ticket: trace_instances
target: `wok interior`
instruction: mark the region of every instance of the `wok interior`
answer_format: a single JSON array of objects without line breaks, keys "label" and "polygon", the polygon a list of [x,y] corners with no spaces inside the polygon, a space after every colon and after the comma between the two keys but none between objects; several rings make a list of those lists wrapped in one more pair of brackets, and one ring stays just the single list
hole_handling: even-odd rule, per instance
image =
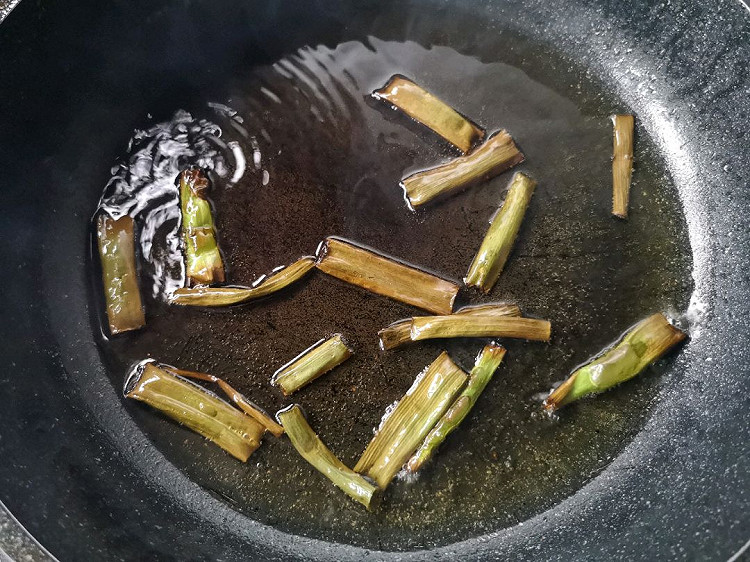
[{"label": "wok interior", "polygon": [[[611,446],[592,451],[581,446],[581,455],[591,454],[588,472],[577,477],[551,498],[532,486],[525,498],[519,495],[517,511],[501,510],[494,518],[481,519],[477,529],[469,525],[444,536],[445,520],[419,518],[425,509],[461,500],[468,495],[463,487],[454,488],[447,500],[439,496],[450,490],[451,477],[462,478],[477,464],[476,443],[464,442],[445,447],[428,483],[394,486],[391,503],[408,514],[400,521],[397,509],[374,524],[390,523],[402,533],[373,531],[362,539],[360,513],[332,494],[303,496],[304,503],[315,506],[320,500],[332,514],[324,529],[306,530],[304,521],[294,526],[292,519],[257,507],[247,479],[252,477],[246,468],[224,467],[225,459],[178,428],[135,408],[124,409],[119,396],[120,366],[126,353],[105,355],[105,368],[90,332],[97,324],[96,310],[86,308],[95,289],[90,284],[87,252],[87,219],[108,176],[113,156],[121,154],[133,128],[143,127],[150,113],[156,122],[170,119],[175,108],[204,113],[206,100],[238,101],[236,96],[251,69],[263,68],[307,45],[334,50],[352,40],[376,53],[387,46],[422,56],[390,60],[389,65],[415,64],[415,71],[431,56],[435,75],[442,71],[447,52],[457,58],[448,70],[457,70],[470,56],[478,67],[500,63],[510,75],[520,68],[533,90],[513,92],[514,96],[527,95],[530,102],[537,93],[537,84],[547,88],[544,94],[570,101],[583,117],[592,117],[586,137],[564,138],[565,118],[559,123],[561,136],[538,148],[531,142],[521,148],[529,155],[529,169],[547,178],[548,191],[536,199],[540,207],[547,197],[557,208],[583,213],[575,198],[584,193],[600,204],[608,197],[606,189],[597,191],[608,169],[607,158],[593,165],[586,149],[593,146],[608,154],[609,124],[602,117],[623,103],[585,70],[585,64],[572,64],[545,43],[503,27],[492,33],[482,17],[460,8],[433,11],[424,18],[426,5],[397,6],[340,10],[325,5],[232,5],[220,9],[199,3],[184,7],[122,8],[126,13],[100,14],[90,6],[72,7],[68,12],[43,14],[48,26],[34,32],[33,55],[77,62],[35,72],[25,88],[9,97],[39,127],[29,127],[25,137],[36,149],[30,153],[14,151],[19,157],[9,179],[17,174],[20,180],[10,198],[16,210],[7,226],[20,244],[10,250],[15,261],[35,264],[22,270],[10,287],[18,302],[44,302],[13,314],[15,337],[36,343],[46,351],[17,362],[35,377],[13,377],[12,393],[25,398],[5,411],[14,424],[39,427],[38,446],[31,439],[26,453],[12,433],[5,445],[14,448],[13,464],[24,469],[44,443],[46,452],[31,478],[37,484],[26,502],[9,497],[8,504],[33,531],[42,530],[46,520],[35,515],[33,506],[65,504],[68,517],[99,522],[110,546],[119,538],[143,537],[143,528],[176,518],[174,530],[163,536],[146,532],[147,542],[159,554],[174,546],[175,535],[192,545],[195,528],[224,537],[229,528],[233,538],[224,541],[230,553],[239,544],[269,545],[261,537],[273,537],[274,544],[283,537],[253,523],[252,519],[299,534],[374,548],[417,548],[451,542],[510,526],[564,499],[607,465],[628,444],[649,416],[649,408],[654,405],[662,375],[645,378],[629,389],[585,405],[564,422],[567,431],[558,430],[561,438],[576,441],[571,431],[584,431],[598,410],[612,431]],[[642,312],[630,306],[636,295],[644,298],[641,305],[673,306],[678,312],[684,309],[690,291],[688,238],[675,190],[657,149],[645,133],[637,140],[642,151],[637,174],[649,181],[660,207],[646,206],[640,219],[642,237],[635,236],[629,250],[634,255],[677,257],[666,265],[663,275],[629,275],[650,287],[650,292],[631,286],[633,299],[623,297],[621,314],[610,309],[583,306],[591,322],[576,323],[573,305],[562,311],[550,296],[527,291],[529,279],[537,280],[540,270],[556,270],[560,285],[592,264],[605,265],[605,272],[624,275],[621,260],[607,258],[600,247],[583,248],[581,256],[560,255],[560,247],[581,250],[586,240],[580,233],[590,231],[585,216],[576,217],[575,229],[544,222],[552,219],[539,207],[528,223],[539,228],[539,235],[562,232],[562,240],[533,240],[535,227],[524,232],[516,253],[523,257],[524,241],[528,252],[525,265],[521,256],[515,267],[520,270],[517,278],[508,271],[509,287],[500,296],[511,295],[535,313],[558,318],[571,346],[560,352],[571,367],[587,355],[571,343],[585,340],[592,353],[611,340]],[[390,194],[388,181],[395,177],[370,178],[364,197],[380,195],[385,203],[379,213],[348,213],[357,208],[357,192],[343,189],[356,184],[337,185],[335,170],[314,170],[315,148],[304,147],[289,166],[278,163],[279,187],[309,182],[310,190],[329,214],[328,204],[335,203],[325,231],[316,232],[321,222],[307,221],[300,235],[299,247],[319,234],[343,234],[361,240],[361,231],[373,237],[364,242],[451,275],[460,276],[464,267],[471,243],[462,248],[418,244],[401,247],[402,240],[372,228],[388,213],[403,212]],[[509,355],[531,370],[534,387],[509,371],[495,395],[487,394],[485,410],[501,396],[505,407],[520,409],[519,420],[532,412],[530,394],[543,390],[542,382],[550,379],[550,372],[533,373],[538,354],[519,345]],[[273,230],[264,213],[245,217],[240,206],[234,220],[253,225],[252,248],[238,243],[235,250],[253,259],[232,261],[237,274],[260,272],[283,261],[270,252],[250,251],[271,245]],[[402,309],[352,292],[346,310],[360,310],[369,322],[351,320],[351,330],[379,327],[403,315]],[[393,150],[392,176],[399,172],[402,164],[418,160],[421,163],[447,154],[432,139],[398,133],[396,145],[406,138],[412,144],[404,157],[399,148]],[[326,408],[310,415],[331,447],[349,460],[356,458],[355,439],[326,421]],[[432,347],[417,351],[412,363],[382,372],[394,373],[388,392],[397,398],[418,369],[414,366],[435,351]],[[487,206],[507,176],[463,197],[489,217]],[[362,435],[378,420],[381,409],[362,408],[348,417],[361,427],[357,445],[361,446]],[[667,232],[661,231],[664,242],[649,245],[653,241],[642,233],[656,215],[671,222]],[[427,217],[398,225],[404,232],[422,227],[427,241],[441,239]],[[508,468],[500,454],[497,466],[491,448],[482,466],[496,466],[493,478],[506,478],[518,472],[513,464]],[[30,200],[22,189],[32,183],[49,186],[43,200]],[[478,442],[495,430],[484,433],[479,420],[484,413],[480,403],[466,439],[479,432]],[[283,453],[270,445],[262,461],[266,475]],[[175,466],[223,497],[223,506],[175,469]],[[454,202],[435,208],[436,220],[454,215],[462,205]],[[262,205],[252,193],[239,190],[235,199],[254,209]],[[20,7],[16,29],[12,18],[6,24],[9,34],[36,28],[24,28],[23,13],[30,8]],[[558,467],[537,454],[529,457],[530,464],[546,462],[549,479],[559,476]],[[303,291],[324,295],[331,282],[313,280]],[[616,316],[623,319],[609,333],[593,320]],[[296,312],[303,294],[292,294],[278,306]],[[208,356],[198,352],[212,349],[209,340],[190,354],[174,357],[186,361]],[[544,118],[553,123],[560,111],[540,115],[536,139],[543,137]],[[224,316],[233,322],[250,322],[247,311],[231,311]],[[70,33],[69,21],[92,21],[86,32]],[[121,552],[142,553],[142,549],[126,540],[116,546]],[[562,149],[578,145],[580,158],[566,161]],[[428,527],[433,523],[432,534],[412,534],[413,521]],[[266,207],[283,219],[276,197],[268,196]],[[555,430],[540,424],[537,438],[554,441],[550,432]],[[295,459],[288,461],[300,464],[290,473],[301,478],[307,474],[307,467]],[[489,124],[496,116],[476,106],[478,118]],[[444,78],[434,82],[459,93],[461,86]],[[185,320],[198,328],[209,320],[199,314]],[[122,26],[118,17],[144,22],[143,26]],[[457,344],[455,354],[468,357],[476,352]],[[132,506],[140,502],[150,507],[133,517]],[[214,553],[216,541],[206,540],[199,548]],[[383,83],[360,84],[358,96]],[[260,305],[269,315],[282,314],[270,303]],[[508,111],[509,119],[518,119],[519,137],[524,116]],[[103,462],[90,453],[94,449],[108,450]],[[129,498],[114,510],[109,497]],[[326,483],[310,477],[310,487],[323,489]],[[273,246],[292,254],[296,249],[279,242]],[[21,131],[20,119],[10,121],[10,131]],[[382,390],[371,395],[383,399],[383,408],[390,398]],[[391,132],[404,125],[383,119]],[[291,352],[299,342],[280,338]],[[56,428],[54,445],[49,445],[49,426]],[[335,311],[325,320],[331,324],[340,322]],[[350,385],[342,371],[339,391]],[[461,223],[441,222],[463,233]],[[612,410],[623,414],[612,428]],[[569,303],[591,302],[570,294]],[[134,346],[132,350],[147,350],[154,342]],[[590,436],[590,443],[607,443],[606,439]],[[224,229],[227,234],[239,237],[240,229]],[[349,531],[334,526],[357,522]],[[558,158],[550,158],[549,150],[561,150]],[[21,76],[20,69],[8,75],[10,80]],[[62,380],[59,367],[63,363],[67,374]],[[157,328],[160,321],[168,326],[166,317],[156,317]],[[377,381],[375,377],[363,377],[361,383]],[[572,259],[584,257],[583,264],[574,265]],[[408,516],[409,504],[415,502],[413,515]],[[341,188],[349,199],[335,196]],[[298,539],[310,549],[317,544]],[[342,296],[337,287],[329,298]],[[35,389],[56,389],[41,395]],[[354,174],[341,163],[338,170]],[[320,389],[321,399],[331,390]],[[54,89],[39,86],[55,82]],[[8,345],[8,357],[17,357]],[[533,448],[531,436],[523,440]],[[585,273],[582,279],[595,286]],[[387,146],[388,137],[377,139]],[[493,101],[503,93],[493,92]]]}]

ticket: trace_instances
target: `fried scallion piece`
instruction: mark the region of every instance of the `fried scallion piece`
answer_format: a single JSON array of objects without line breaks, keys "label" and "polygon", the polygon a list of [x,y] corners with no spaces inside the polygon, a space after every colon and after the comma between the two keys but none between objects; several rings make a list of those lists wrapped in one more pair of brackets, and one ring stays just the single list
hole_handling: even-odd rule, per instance
[{"label": "fried scallion piece", "polygon": [[613,159],[612,163],[613,181],[613,201],[612,214],[623,219],[628,217],[629,195],[632,175],[633,157],[634,115],[613,115],[612,119],[613,125]]},{"label": "fried scallion piece", "polygon": [[343,464],[326,446],[312,429],[306,420],[299,406],[294,405],[289,408],[278,412],[277,416],[292,444],[304,459],[353,499],[359,502],[369,509],[376,506],[382,496],[382,492],[369,481]]},{"label": "fried scallion piece", "polygon": [[180,206],[182,215],[181,230],[185,253],[186,277],[189,286],[198,285],[206,285],[224,282],[225,276],[222,258],[218,246],[211,207],[205,195],[208,188],[208,180],[202,170],[195,168],[182,171],[179,177]]},{"label": "fried scallion piece", "polygon": [[536,181],[519,172],[514,175],[504,202],[502,206],[493,219],[482,243],[468,270],[465,280],[466,285],[477,287],[486,293],[490,291],[498,279],[511,252],[525,213],[534,191],[536,185]]},{"label": "fried scallion piece", "polygon": [[229,398],[246,414],[262,425],[277,438],[284,434],[284,429],[261,409],[223,380],[219,378],[209,374],[186,370],[167,365],[159,365],[163,369],[169,371],[179,376],[214,383],[218,385],[228,398]]},{"label": "fried scallion piece", "polygon": [[321,245],[318,252],[319,259],[316,267],[325,273],[349,283],[368,290],[437,314],[449,314],[452,310],[453,304],[459,288],[457,284],[401,263],[393,259],[337,238],[328,237]]},{"label": "fried scallion piece", "polygon": [[126,397],[142,401],[210,440],[244,463],[258,447],[265,431],[264,426],[198,385],[147,362],[140,365],[126,380],[124,391]]},{"label": "fried scallion piece", "polygon": [[[411,334],[412,318],[406,318],[393,323],[378,332],[381,350],[390,350],[411,341]],[[468,306],[463,307],[455,312],[454,315],[495,316],[502,316],[517,317],[521,315],[520,309],[516,304],[506,303],[497,303],[495,304],[487,304]]]},{"label": "fried scallion piece", "polygon": [[551,325],[549,321],[540,319],[473,315],[450,315],[448,316],[429,316],[412,318],[412,323],[410,336],[412,341],[417,341],[439,338],[475,337],[501,337],[541,341],[549,341],[551,334]]},{"label": "fried scallion piece", "polygon": [[102,279],[110,334],[116,334],[142,327],[145,323],[145,317],[138,285],[134,239],[134,220],[126,215],[115,220],[103,211],[97,218],[97,240],[102,272]]},{"label": "fried scallion piece", "polygon": [[444,351],[423,373],[418,376],[406,394],[388,416],[384,418],[374,437],[363,453],[354,470],[373,479],[379,487],[384,489],[403,466],[451,404],[467,380],[467,375],[450,358]]},{"label": "fried scallion piece", "polygon": [[243,303],[269,295],[282,289],[305,276],[315,265],[316,258],[308,256],[302,258],[290,265],[281,269],[264,279],[254,287],[206,287],[184,288],[177,289],[170,298],[170,302],[177,305],[215,307],[226,306]]},{"label": "fried scallion piece", "polygon": [[519,151],[510,135],[505,131],[500,131],[470,153],[437,167],[416,173],[402,180],[401,185],[412,208],[422,205],[438,196],[496,176],[524,160],[523,154]]},{"label": "fried scallion piece", "polygon": [[492,343],[483,348],[476,360],[466,385],[451,406],[429,433],[417,451],[411,458],[407,464],[407,470],[413,473],[417,472],[434,454],[451,432],[456,429],[472,409],[478,398],[491,379],[505,356],[506,350],[502,346]]},{"label": "fried scallion piece", "polygon": [[484,138],[485,132],[475,124],[460,114],[448,105],[407,78],[395,74],[384,87],[373,92],[372,96],[377,99],[382,100],[399,109],[415,120],[423,124],[466,154],[475,144]]},{"label": "fried scallion piece", "polygon": [[333,369],[351,356],[353,352],[344,341],[341,334],[336,334],[328,339],[322,339],[275,372],[270,383],[279,386],[286,397],[310,383],[325,373]]},{"label": "fried scallion piece", "polygon": [[673,347],[685,339],[687,335],[671,324],[663,314],[656,313],[639,322],[623,335],[619,341],[588,363],[574,371],[565,382],[552,392],[542,405],[546,410],[553,411],[585,396],[602,392],[637,375],[649,365],[659,359]]},{"label": "fried scallion piece", "polygon": [[455,314],[481,316],[496,316],[517,317],[521,316],[521,311],[519,306],[514,303],[498,302],[500,303],[489,303],[474,305],[467,305],[460,308],[453,313]]},{"label": "fried scallion piece", "polygon": [[393,323],[378,332],[380,350],[390,350],[400,346],[411,341],[410,337],[412,320],[411,318],[404,318]]}]

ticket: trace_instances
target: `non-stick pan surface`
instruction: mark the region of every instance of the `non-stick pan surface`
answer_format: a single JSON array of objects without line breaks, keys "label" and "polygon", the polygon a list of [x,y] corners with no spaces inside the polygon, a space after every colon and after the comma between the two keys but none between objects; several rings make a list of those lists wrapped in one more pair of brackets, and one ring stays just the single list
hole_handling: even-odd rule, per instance
[{"label": "non-stick pan surface", "polygon": [[[434,559],[448,554],[467,559],[728,559],[750,539],[749,393],[750,279],[748,275],[750,192],[750,9],[739,1],[693,2],[438,2],[357,2],[36,2],[25,0],[0,27],[0,192],[3,204],[0,255],[3,276],[0,339],[0,499],[30,532],[60,560]],[[519,49],[544,48],[605,84],[638,116],[640,125],[656,144],[678,190],[687,224],[694,267],[692,311],[697,327],[690,342],[671,365],[652,414],[642,431],[603,472],[572,496],[516,526],[438,549],[393,554],[289,535],[251,520],[193,483],[152,446],[124,410],[119,393],[109,382],[93,337],[88,270],[88,221],[115,155],[146,114],[178,107],[196,90],[209,91],[215,79],[248,66],[269,64],[304,45],[335,44],[368,33],[383,39],[448,45],[471,56],[478,35],[508,33],[524,38]],[[433,26],[446,18],[483,23],[449,33]],[[522,52],[497,53],[497,60],[524,61]],[[399,11],[425,17],[398,19]]]}]

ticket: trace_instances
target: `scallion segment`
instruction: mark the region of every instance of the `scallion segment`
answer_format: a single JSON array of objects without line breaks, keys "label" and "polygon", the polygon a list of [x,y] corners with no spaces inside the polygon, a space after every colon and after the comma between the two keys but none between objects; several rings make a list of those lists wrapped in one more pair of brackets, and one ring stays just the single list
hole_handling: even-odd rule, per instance
[{"label": "scallion segment", "polygon": [[330,275],[351,284],[434,313],[449,314],[452,310],[454,301],[459,289],[457,284],[399,262],[394,259],[337,238],[329,237],[321,244],[317,268]]},{"label": "scallion segment", "polygon": [[339,365],[351,356],[353,352],[344,341],[341,334],[336,334],[330,338],[321,340],[303,352],[291,361],[282,367],[273,375],[271,383],[280,387],[285,396],[289,395],[313,381],[325,373]]},{"label": "scallion segment", "polygon": [[137,329],[145,325],[145,317],[138,284],[136,264],[133,218],[127,215],[114,219],[102,211],[97,218],[97,240],[102,272],[102,278],[109,328],[111,335]]},{"label": "scallion segment", "polygon": [[435,316],[413,317],[410,335],[411,341],[418,341],[437,338],[477,337],[502,337],[540,341],[549,341],[551,334],[551,325],[549,321],[537,319],[494,316],[468,315],[452,315],[448,316]]},{"label": "scallion segment", "polygon": [[181,229],[185,255],[186,277],[189,286],[198,285],[207,285],[224,282],[225,278],[223,262],[217,241],[211,206],[205,195],[208,188],[208,180],[202,170],[196,168],[192,168],[182,172],[179,177],[180,204],[182,219]]},{"label": "scallion segment", "polygon": [[407,470],[413,473],[418,471],[434,454],[451,432],[455,430],[472,409],[478,398],[493,376],[505,355],[506,351],[502,346],[492,343],[483,348],[476,360],[466,385],[451,406],[429,433],[417,451],[411,458],[407,464]]},{"label": "scallion segment", "polygon": [[304,459],[353,499],[359,502],[369,509],[375,506],[382,495],[379,489],[361,475],[345,466],[326,446],[312,429],[298,405],[293,406],[279,412],[277,416],[292,444]]},{"label": "scallion segment", "polygon": [[518,164],[524,160],[523,154],[519,151],[510,135],[504,131],[500,131],[470,153],[437,167],[416,173],[402,180],[401,185],[411,206],[415,208],[439,196],[484,180],[489,179]]},{"label": "scallion segment", "polygon": [[465,278],[466,285],[477,287],[486,293],[490,291],[499,277],[510,254],[537,182],[520,172],[514,175],[504,202],[501,208],[493,219],[482,243],[471,265]]},{"label": "scallion segment", "polygon": [[469,151],[475,144],[484,138],[484,131],[444,102],[407,78],[395,74],[384,87],[373,92],[372,96],[377,99],[382,100],[399,109],[415,120],[423,124],[465,153]]},{"label": "scallion segment", "polygon": [[632,174],[633,158],[634,115],[613,115],[612,119],[613,125],[613,159],[612,163],[613,183],[613,199],[612,214],[623,219],[627,218],[628,212],[630,187]]},{"label": "scallion segment", "polygon": [[637,375],[649,365],[660,358],[673,347],[685,339],[687,335],[671,324],[663,314],[656,313],[639,322],[625,333],[617,343],[605,350],[593,360],[573,372],[566,381],[551,393],[544,403],[544,408],[549,411],[555,410],[585,396],[602,392]]},{"label": "scallion segment", "polygon": [[245,462],[260,444],[265,428],[255,420],[241,412],[198,385],[147,362],[139,366],[125,382],[125,396],[144,402],[215,443],[236,458]]},{"label": "scallion segment", "polygon": [[450,358],[444,351],[423,373],[418,376],[411,387],[395,408],[381,424],[372,440],[363,453],[354,470],[373,479],[379,487],[384,489],[407,461],[454,400],[457,394],[466,382],[467,376]]}]

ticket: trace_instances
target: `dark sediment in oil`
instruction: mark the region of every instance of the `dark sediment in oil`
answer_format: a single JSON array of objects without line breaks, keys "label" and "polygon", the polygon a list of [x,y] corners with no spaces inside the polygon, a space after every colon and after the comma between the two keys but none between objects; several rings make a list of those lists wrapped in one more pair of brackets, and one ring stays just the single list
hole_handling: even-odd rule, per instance
[{"label": "dark sediment in oil", "polygon": [[[408,76],[490,131],[508,129],[528,159],[518,168],[538,179],[538,186],[506,269],[489,297],[462,291],[462,302],[516,301],[525,313],[552,320],[552,344],[506,341],[507,358],[471,414],[414,482],[394,481],[377,513],[366,513],[299,457],[286,439],[268,438],[247,464],[238,463],[212,444],[137,403],[127,407],[159,449],[198,484],[212,490],[239,511],[285,531],[372,548],[407,549],[450,543],[516,524],[569,496],[602,470],[638,432],[653,405],[667,359],[634,380],[599,397],[570,406],[554,421],[540,415],[539,395],[638,320],[655,311],[684,311],[690,294],[691,253],[677,193],[645,134],[637,138],[630,218],[626,222],[611,218],[611,112],[627,110],[590,81],[570,89],[564,70],[535,81],[521,67],[479,61],[444,47],[424,48],[416,44],[372,41],[367,45],[356,42],[306,49],[270,67],[256,69],[230,87],[235,118],[208,114],[222,126],[222,139],[236,141],[247,158],[245,175],[232,186],[225,163],[214,170],[211,196],[230,282],[242,285],[313,250],[325,235],[345,236],[456,280],[463,277],[511,178],[512,171],[413,213],[407,209],[397,182],[410,172],[446,161],[458,154],[434,135],[367,97],[395,72]],[[129,363],[147,357],[222,377],[271,413],[291,402],[268,384],[273,371],[320,338],[340,331],[355,350],[353,358],[294,395],[323,441],[348,465],[353,466],[387,407],[408,389],[416,375],[444,348],[467,370],[484,342],[479,340],[433,341],[388,352],[378,351],[377,330],[417,310],[346,285],[317,271],[287,291],[250,305],[220,310],[169,307],[149,299],[148,324],[142,331],[101,343],[114,385],[120,387]],[[144,268],[144,294],[155,282],[153,268]],[[254,147],[260,150],[260,163],[253,160]]]}]

